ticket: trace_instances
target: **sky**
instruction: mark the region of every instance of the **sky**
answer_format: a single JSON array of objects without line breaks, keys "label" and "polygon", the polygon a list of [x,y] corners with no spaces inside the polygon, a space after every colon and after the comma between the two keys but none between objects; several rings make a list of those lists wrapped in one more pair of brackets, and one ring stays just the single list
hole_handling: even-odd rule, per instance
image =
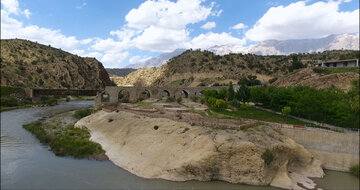
[{"label": "sky", "polygon": [[94,57],[103,63],[106,68],[119,68],[155,57],[162,53],[171,52],[178,48],[191,49],[204,49],[218,45],[234,45],[246,47],[270,39],[284,40],[289,39],[321,38],[332,34],[353,33],[359,33],[359,0],[325,0],[321,1],[311,0],[298,1],[294,0],[130,0],[1,0],[1,39],[10,39],[17,38],[26,39],[55,47],[80,56]]}]

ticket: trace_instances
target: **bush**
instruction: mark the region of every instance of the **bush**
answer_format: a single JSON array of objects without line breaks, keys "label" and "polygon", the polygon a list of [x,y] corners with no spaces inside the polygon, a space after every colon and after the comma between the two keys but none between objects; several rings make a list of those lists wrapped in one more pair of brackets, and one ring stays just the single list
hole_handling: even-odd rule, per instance
[{"label": "bush", "polygon": [[4,107],[11,107],[18,106],[18,102],[15,98],[11,97],[2,97],[0,98],[1,104],[1,106]]},{"label": "bush", "polygon": [[324,68],[316,67],[315,66],[312,70],[316,73],[325,73],[326,72]]},{"label": "bush", "polygon": [[271,84],[275,82],[278,78],[276,77],[269,80],[270,85]]},{"label": "bush", "polygon": [[80,119],[89,115],[92,113],[92,109],[87,108],[84,108],[76,110],[74,114],[73,113],[73,117],[74,117],[78,119]]},{"label": "bush", "polygon": [[47,105],[52,106],[57,104],[57,99],[53,97],[49,96],[42,96],[40,99],[42,103],[46,104]]},{"label": "bush", "polygon": [[16,93],[20,91],[20,88],[16,87],[8,86],[1,86],[1,96],[9,96],[11,94]]},{"label": "bush", "polygon": [[175,102],[175,98],[173,97],[169,97],[171,96],[167,97],[166,102]]},{"label": "bush", "polygon": [[359,164],[357,164],[350,167],[350,169],[351,173],[358,177],[359,177]]},{"label": "bush", "polygon": [[249,110],[250,109],[250,105],[247,103],[242,104],[240,107],[242,110]]},{"label": "bush", "polygon": [[274,158],[273,154],[272,153],[269,149],[266,149],[266,150],[262,155],[261,157],[264,161],[267,166],[270,165]]},{"label": "bush", "polygon": [[182,101],[182,97],[178,97],[176,100],[178,104],[179,102],[179,105]]},{"label": "bush", "polygon": [[156,125],[152,128],[154,128],[154,130],[158,130],[159,126]]},{"label": "bush", "polygon": [[225,100],[221,99],[217,99],[215,103],[216,107],[216,108],[220,108],[220,109],[228,107],[227,106],[227,102],[226,104]]}]

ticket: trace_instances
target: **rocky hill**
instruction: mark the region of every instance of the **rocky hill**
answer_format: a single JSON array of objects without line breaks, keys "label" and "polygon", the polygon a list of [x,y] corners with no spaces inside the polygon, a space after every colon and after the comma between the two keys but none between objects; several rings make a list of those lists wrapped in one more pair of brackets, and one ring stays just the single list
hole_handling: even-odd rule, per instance
[{"label": "rocky hill", "polygon": [[109,75],[113,75],[123,77],[127,76],[130,73],[136,71],[136,69],[128,68],[106,68],[106,72],[107,71]]},{"label": "rocky hill", "polygon": [[113,84],[102,64],[94,58],[85,58],[74,55],[59,49],[26,40],[16,39],[12,39],[10,40],[1,40],[1,85],[17,86],[22,87],[58,88],[91,89],[96,89],[101,88],[107,85],[113,85]]},{"label": "rocky hill", "polygon": [[359,68],[331,68],[327,69],[321,68],[307,68],[302,70],[301,70],[282,77],[277,80],[272,85],[280,87],[297,86],[308,86],[313,87],[319,89],[325,89],[333,87],[341,89],[345,91],[349,90],[353,87],[352,82],[359,79]]},{"label": "rocky hill", "polygon": [[354,58],[358,58],[359,54],[358,51],[346,50],[339,50],[325,51],[321,53],[305,54],[297,54],[274,56],[259,56],[251,54],[232,54],[221,56],[209,51],[189,50],[182,54],[169,60],[166,65],[163,66],[163,73],[155,81],[152,85],[159,86],[205,86],[212,85],[216,83],[223,83],[232,80],[238,81],[241,78],[250,75],[256,75],[261,81],[266,82],[272,78],[283,76],[298,68],[311,66],[315,63],[321,61]]},{"label": "rocky hill", "polygon": [[124,77],[117,76],[113,75],[110,76],[111,80],[114,81],[117,86],[150,86],[153,84],[156,79],[160,77],[165,67],[159,68],[154,68],[145,68],[139,69],[131,73]]}]

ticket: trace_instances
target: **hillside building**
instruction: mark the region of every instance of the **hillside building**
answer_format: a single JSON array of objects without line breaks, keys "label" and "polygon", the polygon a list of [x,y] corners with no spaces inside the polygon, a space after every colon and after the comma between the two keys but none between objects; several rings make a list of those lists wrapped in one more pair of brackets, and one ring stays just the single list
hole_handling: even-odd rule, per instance
[{"label": "hillside building", "polygon": [[349,60],[344,60],[330,61],[318,63],[314,64],[315,67],[323,67],[328,68],[345,67],[359,67],[359,59],[347,59]]}]

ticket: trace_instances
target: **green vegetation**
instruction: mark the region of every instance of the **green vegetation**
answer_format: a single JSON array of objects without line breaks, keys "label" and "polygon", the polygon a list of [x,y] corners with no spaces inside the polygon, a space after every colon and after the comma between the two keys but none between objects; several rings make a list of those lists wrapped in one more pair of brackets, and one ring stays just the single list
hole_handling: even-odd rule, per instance
[{"label": "green vegetation", "polygon": [[261,155],[261,157],[264,161],[267,166],[270,165],[274,158],[274,157],[272,153],[269,149],[265,149],[267,150]]},{"label": "green vegetation", "polygon": [[327,74],[342,73],[351,72],[355,73],[359,73],[359,68],[357,67],[348,67],[332,68],[326,68],[318,67],[314,67],[312,70],[317,73]]},{"label": "green vegetation", "polygon": [[104,153],[100,145],[96,143],[89,140],[90,134],[86,129],[76,128],[72,125],[64,126],[61,121],[62,117],[58,118],[52,118],[47,121],[38,121],[22,126],[27,130],[33,134],[38,138],[40,142],[46,145],[49,145],[52,151],[58,156],[71,156],[75,158],[89,158],[93,156],[99,155]]},{"label": "green vegetation", "polygon": [[76,119],[80,119],[89,115],[92,113],[92,109],[86,108],[81,108],[83,109],[76,110],[73,115],[73,117],[78,118]]},{"label": "green vegetation", "polygon": [[156,125],[152,128],[154,128],[154,130],[158,130],[159,128],[160,127]]},{"label": "green vegetation", "polygon": [[303,125],[311,127],[315,127],[314,125],[309,123],[305,122],[286,116],[262,110],[252,107],[251,108],[249,104],[242,104],[240,110],[236,110],[230,111],[222,109],[212,109],[212,112],[211,111],[209,115],[215,115],[211,113],[214,113],[220,114],[224,116],[229,116],[235,118],[245,118],[263,121],[291,124],[298,125]]},{"label": "green vegetation", "polygon": [[318,90],[314,88],[300,86],[283,88],[285,87],[257,87],[251,88],[251,96],[250,100],[256,103],[260,103],[264,107],[279,111],[286,106],[291,107],[291,115],[334,125],[346,128],[359,128],[359,86],[358,81],[354,81],[354,88],[347,93],[335,88],[332,89]]},{"label": "green vegetation", "polygon": [[1,97],[5,96],[9,96],[11,94],[19,92],[21,89],[17,87],[7,86],[0,86],[1,93]]},{"label": "green vegetation", "polygon": [[358,177],[359,177],[359,164],[356,164],[350,167],[350,169],[351,173]]},{"label": "green vegetation", "polygon": [[175,98],[173,97],[169,97],[171,96],[167,97],[166,102],[175,102]]},{"label": "green vegetation", "polygon": [[40,99],[43,104],[50,106],[56,105],[58,102],[57,98],[56,98],[52,96],[41,96],[41,97]]}]

